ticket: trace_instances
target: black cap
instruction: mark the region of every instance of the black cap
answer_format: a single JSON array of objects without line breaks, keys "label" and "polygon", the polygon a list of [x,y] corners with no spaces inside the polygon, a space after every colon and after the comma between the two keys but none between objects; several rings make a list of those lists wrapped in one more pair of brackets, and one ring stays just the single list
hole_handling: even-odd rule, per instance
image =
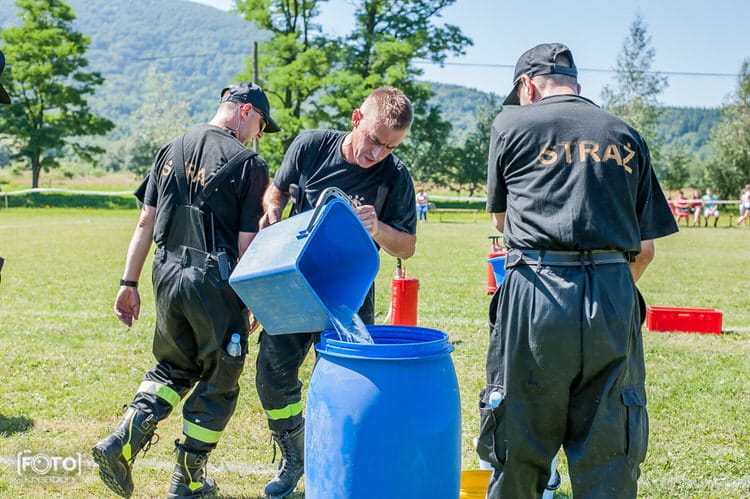
[{"label": "black cap", "polygon": [[[524,52],[519,59],[515,67],[513,83],[513,88],[504,101],[502,105],[519,105],[517,87],[520,81],[521,76],[525,74],[531,77],[539,75],[550,74],[560,74],[577,77],[577,69],[574,62],[572,54],[569,48],[563,44],[559,43],[548,43],[538,45]],[[557,64],[557,58],[563,54],[567,57]]]},{"label": "black cap", "polygon": [[271,118],[269,101],[261,87],[251,82],[240,82],[236,83],[232,83],[228,86],[222,89],[220,102],[228,102],[249,103],[262,113],[267,122],[265,132],[270,133],[275,133],[281,130],[275,121]]},{"label": "black cap", "polygon": [[[5,104],[10,104],[11,102],[9,97],[4,88],[0,84],[0,103]],[[0,76],[2,75],[5,65],[5,59],[1,50],[0,52]]]}]

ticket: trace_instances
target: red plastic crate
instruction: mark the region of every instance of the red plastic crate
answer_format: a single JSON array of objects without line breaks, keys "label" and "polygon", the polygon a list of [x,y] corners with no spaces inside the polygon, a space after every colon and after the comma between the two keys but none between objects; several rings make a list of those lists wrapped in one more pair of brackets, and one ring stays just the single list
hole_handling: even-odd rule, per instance
[{"label": "red plastic crate", "polygon": [[722,320],[723,314],[720,310],[712,309],[647,306],[646,323],[647,329],[651,331],[673,331],[706,333],[721,334],[722,330]]}]

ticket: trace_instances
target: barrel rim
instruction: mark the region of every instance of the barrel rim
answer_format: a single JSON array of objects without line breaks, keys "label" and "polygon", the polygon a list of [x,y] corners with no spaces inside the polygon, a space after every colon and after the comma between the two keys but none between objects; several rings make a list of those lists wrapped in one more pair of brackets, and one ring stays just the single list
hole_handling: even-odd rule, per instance
[{"label": "barrel rim", "polygon": [[[333,329],[324,330],[321,334],[320,342],[315,345],[316,350],[319,354],[350,358],[377,360],[390,360],[394,361],[424,359],[449,355],[454,349],[453,345],[449,343],[449,335],[440,330],[415,326],[389,325],[369,325],[368,330],[376,342],[375,344],[353,343],[337,339],[338,333]],[[416,340],[406,343],[377,343],[378,338],[392,340]],[[417,341],[421,339],[426,341]]]}]

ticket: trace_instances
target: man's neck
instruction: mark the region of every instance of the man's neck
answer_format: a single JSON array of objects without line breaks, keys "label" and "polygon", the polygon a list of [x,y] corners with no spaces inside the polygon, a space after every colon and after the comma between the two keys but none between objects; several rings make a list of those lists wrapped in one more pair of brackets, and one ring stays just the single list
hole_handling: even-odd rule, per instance
[{"label": "man's neck", "polygon": [[354,155],[352,144],[352,134],[350,131],[345,137],[342,143],[341,147],[341,151],[344,158],[349,164],[357,165],[356,159]]}]

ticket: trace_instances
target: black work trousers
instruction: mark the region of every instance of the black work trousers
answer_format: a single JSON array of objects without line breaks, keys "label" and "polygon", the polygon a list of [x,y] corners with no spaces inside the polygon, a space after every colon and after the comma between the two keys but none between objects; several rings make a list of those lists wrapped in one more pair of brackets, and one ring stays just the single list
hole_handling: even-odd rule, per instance
[{"label": "black work trousers", "polygon": [[[214,448],[223,430],[234,412],[239,392],[239,379],[242,372],[247,348],[248,321],[244,306],[226,281],[221,280],[216,260],[207,253],[187,247],[181,247],[174,251],[156,250],[152,275],[157,311],[153,351],[158,364],[146,374],[132,405],[154,415],[159,420],[164,419],[181,399],[192,390],[184,405],[183,412],[186,446],[199,451],[209,451]],[[233,333],[240,333],[244,352],[241,357],[230,357],[225,349]]]},{"label": "black work trousers", "polygon": [[[478,453],[495,468],[489,487],[487,498],[539,498],[549,479],[551,462],[561,445],[567,455],[574,497],[579,498],[636,498],[639,467],[646,455],[648,431],[645,388],[645,374],[638,295],[627,263],[597,263],[597,258],[582,255],[579,263],[534,261],[509,254],[507,275],[497,297],[496,321],[491,331],[487,360],[487,385],[480,395],[481,424]],[[489,394],[498,390],[504,397],[497,407],[489,407]]]},{"label": "black work trousers", "polygon": [[[302,383],[299,377],[299,371],[311,346],[319,340],[320,332],[271,335],[262,330],[259,336],[259,350],[256,362],[256,388],[262,405],[267,416],[270,430],[277,433],[293,430],[303,422]],[[358,314],[364,323],[370,325],[374,323],[374,287],[371,287],[365,300]]]}]

